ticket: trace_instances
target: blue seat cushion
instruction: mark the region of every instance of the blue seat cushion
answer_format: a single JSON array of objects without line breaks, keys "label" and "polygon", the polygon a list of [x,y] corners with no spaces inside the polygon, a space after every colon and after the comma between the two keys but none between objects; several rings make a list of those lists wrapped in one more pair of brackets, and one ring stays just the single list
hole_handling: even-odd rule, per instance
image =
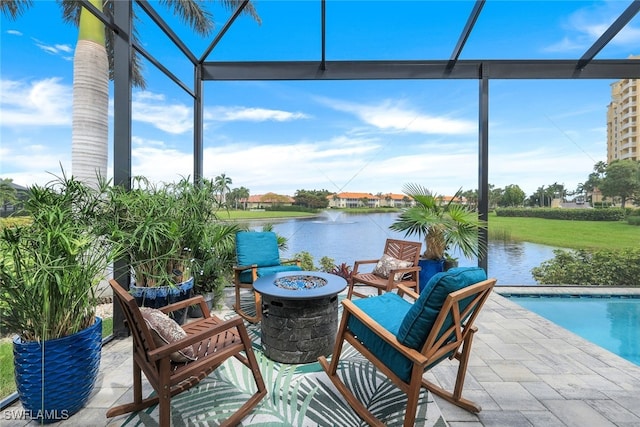
[{"label": "blue seat cushion", "polygon": [[[257,274],[258,278],[269,275],[281,272],[292,271],[300,271],[302,270],[299,266],[295,265],[276,265],[278,266],[262,267],[257,268]],[[251,270],[246,270],[240,273],[240,283],[252,283],[252,274]]]},{"label": "blue seat cushion", "polygon": [[[398,340],[405,345],[419,351],[422,349],[448,294],[487,279],[486,272],[480,267],[459,267],[434,275],[425,286],[419,297],[408,311],[399,328],[397,336]],[[461,309],[465,309],[472,299],[471,297],[461,301]],[[453,320],[447,319],[444,324],[442,330],[446,329],[451,326]]]},{"label": "blue seat cushion", "polygon": [[276,234],[272,232],[241,231],[236,233],[236,249],[237,263],[242,266],[255,264],[259,267],[268,267],[280,265],[280,257]]},{"label": "blue seat cushion", "polygon": [[[373,332],[370,327],[351,315],[348,322],[348,328],[358,339],[371,352],[405,382],[409,380],[411,374],[412,364],[409,360]],[[385,329],[394,335],[397,335],[398,330],[407,312],[411,308],[412,304],[393,293],[385,293],[379,296],[354,300],[354,304],[381,325]]]}]

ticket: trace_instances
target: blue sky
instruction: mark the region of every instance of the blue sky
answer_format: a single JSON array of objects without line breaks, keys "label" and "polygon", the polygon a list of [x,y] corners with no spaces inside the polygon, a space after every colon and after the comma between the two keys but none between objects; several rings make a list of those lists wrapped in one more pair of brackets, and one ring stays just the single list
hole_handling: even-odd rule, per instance
[{"label": "blue sky", "polygon": [[[276,193],[293,195],[297,189],[326,189],[332,191],[401,193],[404,183],[419,183],[442,195],[477,187],[477,144],[478,84],[476,80],[349,81],[205,82],[204,175],[212,178],[223,173],[232,179],[232,187],[246,186],[252,194]],[[47,182],[53,174],[71,170],[71,121],[73,56],[78,30],[61,22],[59,6],[54,1],[36,1],[31,9],[16,21],[0,19],[0,175],[22,185]],[[541,186],[559,182],[571,190],[586,179],[597,161],[606,161],[606,108],[610,100],[610,80],[573,81],[569,80],[492,80],[490,84],[489,182],[499,187],[517,183],[528,195]],[[467,1],[352,1],[329,0],[327,6],[327,59],[448,59],[474,3]],[[460,59],[563,59],[580,57],[630,2],[626,1],[488,1]],[[133,90],[133,173],[168,182],[192,174],[192,100],[150,63],[145,63],[146,90]],[[245,16],[238,19],[208,60],[320,60],[319,1],[255,1],[262,25]],[[169,41],[143,18],[138,27],[145,48],[191,87],[193,71]],[[637,16],[596,58],[620,59],[639,54],[640,22]],[[213,38],[199,39],[177,24],[177,31],[198,58]],[[230,13],[216,6],[212,9],[219,29]],[[172,24],[176,20],[157,2],[150,2]],[[109,148],[109,171],[114,162]]]}]

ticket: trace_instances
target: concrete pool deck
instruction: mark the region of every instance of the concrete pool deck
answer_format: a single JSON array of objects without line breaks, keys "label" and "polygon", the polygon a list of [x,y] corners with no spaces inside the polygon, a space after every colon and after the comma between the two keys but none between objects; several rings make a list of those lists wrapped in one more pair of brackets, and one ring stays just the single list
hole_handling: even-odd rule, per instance
[{"label": "concrete pool deck", "polygon": [[[435,396],[436,402],[449,426],[454,427],[468,427],[573,426],[580,427],[603,426],[639,426],[640,420],[640,367],[550,322],[500,295],[509,293],[511,287],[498,287],[488,300],[477,322],[479,331],[475,338],[463,394],[481,405],[483,409],[480,414],[471,414]],[[105,418],[106,410],[115,404],[131,398],[131,342],[129,338],[106,343],[103,350],[99,382],[88,405],[68,420],[50,425],[75,426],[118,426],[127,418],[123,416],[109,420]],[[455,379],[456,363],[445,361],[424,375],[431,380],[450,389]],[[36,425],[24,421],[7,419],[7,410],[18,410],[21,406],[17,403],[0,412],[1,426],[15,426]]]}]

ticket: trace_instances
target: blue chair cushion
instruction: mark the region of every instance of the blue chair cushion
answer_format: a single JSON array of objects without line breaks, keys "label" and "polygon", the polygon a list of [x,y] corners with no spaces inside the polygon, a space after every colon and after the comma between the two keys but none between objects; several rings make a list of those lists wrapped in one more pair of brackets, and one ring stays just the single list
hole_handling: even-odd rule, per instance
[{"label": "blue chair cushion", "polygon": [[[411,374],[412,364],[410,360],[405,357],[377,335],[371,331],[368,325],[364,324],[352,315],[348,322],[348,329],[382,362],[404,381],[408,382]],[[403,299],[394,293],[385,293],[379,296],[354,300],[354,304],[377,322],[385,329],[396,336],[403,319],[411,307],[411,303]]]},{"label": "blue chair cushion", "polygon": [[[263,267],[257,268],[257,274],[258,278],[280,272],[293,271],[300,271],[302,270],[299,266],[295,265],[277,265],[279,266]],[[252,274],[251,270],[246,270],[240,273],[240,283],[252,283]]]},{"label": "blue chair cushion", "polygon": [[[431,330],[448,294],[487,279],[484,269],[477,267],[459,267],[434,275],[425,286],[419,297],[406,314],[398,330],[397,338],[402,344],[420,351],[426,340]],[[468,298],[460,303],[462,310],[473,298]],[[451,326],[451,320],[443,324],[443,330]]]},{"label": "blue chair cushion", "polygon": [[259,267],[268,267],[280,265],[280,257],[276,234],[272,232],[241,231],[236,233],[236,249],[237,263],[242,266],[255,264]]}]

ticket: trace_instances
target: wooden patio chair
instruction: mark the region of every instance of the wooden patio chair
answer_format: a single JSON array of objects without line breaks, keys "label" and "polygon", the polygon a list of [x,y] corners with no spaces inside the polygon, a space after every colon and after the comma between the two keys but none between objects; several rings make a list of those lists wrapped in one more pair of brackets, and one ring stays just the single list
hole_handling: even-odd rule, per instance
[{"label": "wooden patio chair", "polygon": [[[241,231],[236,233],[236,257],[237,265],[233,266],[234,275],[235,297],[234,310],[243,318],[252,323],[260,321],[262,316],[261,305],[261,295],[253,289],[253,283],[260,277],[286,271],[301,271],[301,261],[296,259],[292,260],[280,260],[277,236],[274,232]],[[255,315],[251,315],[241,307],[241,293],[243,289],[252,291],[255,305]]]},{"label": "wooden patio chair", "polygon": [[[114,280],[109,280],[115,296],[123,310],[127,325],[133,337],[133,387],[134,401],[109,409],[106,415],[108,418],[127,413],[138,411],[159,403],[159,427],[169,427],[171,418],[170,411],[170,403],[171,397],[196,385],[221,365],[227,358],[234,357],[249,368],[256,384],[257,390],[240,408],[221,424],[227,426],[237,425],[263,398],[267,393],[266,388],[243,321],[239,316],[225,321],[211,315],[202,295],[164,307],[159,311],[166,313],[198,304],[204,314],[203,318],[180,326],[171,319],[185,334],[173,334],[174,340],[166,337],[158,344],[158,334],[166,331],[166,324],[158,325],[149,315],[148,308],[140,309],[133,297]],[[157,395],[146,399],[142,398],[141,372],[143,372]],[[152,312],[156,317],[166,320],[162,314]],[[175,340],[176,335],[184,335],[179,339]]]},{"label": "wooden patio chair", "polygon": [[[496,282],[496,278],[487,280],[483,268],[456,268],[433,276],[419,296],[407,288],[405,294],[417,299],[413,304],[395,293],[386,293],[380,296],[353,300],[343,300],[344,309],[330,364],[324,356],[317,359],[333,383],[362,419],[372,426],[384,425],[355,396],[338,376],[337,371],[344,341],[348,342],[407,395],[407,405],[405,413],[404,426],[414,426],[420,393],[422,386],[446,400],[471,412],[480,412],[480,406],[462,397],[462,391],[474,334],[478,330],[473,324]],[[446,358],[459,360],[456,382],[452,393],[424,379],[423,374]]]},{"label": "wooden patio chair", "polygon": [[[376,288],[379,295],[396,289],[399,284],[418,292],[419,274],[420,268],[418,264],[421,248],[421,242],[417,242],[392,239],[387,238],[382,257],[377,259],[355,261],[348,292],[347,298],[351,299],[353,295],[361,297],[368,296],[366,294],[354,291],[356,286],[366,286]],[[363,273],[359,272],[359,267],[365,264],[377,264],[373,271]]]}]

